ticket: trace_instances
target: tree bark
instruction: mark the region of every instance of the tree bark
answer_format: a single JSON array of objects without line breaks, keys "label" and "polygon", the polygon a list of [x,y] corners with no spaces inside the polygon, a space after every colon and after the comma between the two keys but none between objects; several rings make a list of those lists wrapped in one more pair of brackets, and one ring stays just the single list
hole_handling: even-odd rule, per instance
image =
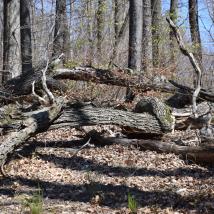
[{"label": "tree bark", "polygon": [[115,0],[114,3],[113,10],[114,8],[114,45],[112,53],[112,56],[110,58],[109,67],[111,67],[114,59],[115,58],[117,54],[117,50],[116,48],[117,42],[119,35],[119,30],[120,32],[119,28],[120,24],[119,25],[120,19],[120,4],[119,0]]},{"label": "tree bark", "polygon": [[160,44],[161,36],[160,38],[161,26],[161,1],[159,0],[151,0],[152,8],[152,41],[153,59],[153,65],[156,69],[157,68],[160,66]]},{"label": "tree bark", "polygon": [[57,0],[56,3],[56,8],[55,27],[54,35],[53,50],[53,57],[58,56],[62,53],[64,53],[65,54],[64,63],[69,59],[70,59],[70,37],[69,33],[68,22],[66,12],[66,0]]},{"label": "tree bark", "polygon": [[2,81],[3,67],[3,15],[4,5],[4,1],[2,0],[0,0],[0,85],[2,85]]},{"label": "tree bark", "polygon": [[86,81],[90,81],[102,84],[113,85],[127,87],[129,86],[131,88],[139,89],[139,91],[144,92],[151,90],[166,92],[173,92],[177,91],[176,87],[174,87],[171,83],[167,82],[161,83],[152,83],[154,82],[146,83],[142,83],[139,81],[140,75],[129,75],[127,70],[110,70],[98,69],[90,67],[76,67],[72,69],[57,69],[55,70],[53,78],[56,79],[66,79],[75,80]]},{"label": "tree bark", "polygon": [[[156,83],[152,82],[148,83],[141,83],[139,80],[139,75],[128,75],[126,71],[120,70],[105,70],[93,68],[81,67],[77,67],[72,69],[56,69],[53,78],[56,79],[65,79],[85,81],[91,81],[97,83],[103,84],[120,86],[127,87],[129,86],[138,90],[144,92],[152,90],[161,92],[178,93],[191,96],[195,89],[176,83],[175,81],[171,80],[160,83]],[[199,97],[210,102],[214,102],[214,94],[205,90],[206,89],[200,89]]]},{"label": "tree bark", "polygon": [[146,113],[137,113],[129,112],[118,110],[107,108],[96,108],[89,105],[83,106],[77,104],[66,108],[65,107],[63,114],[55,121],[51,127],[52,129],[62,127],[75,127],[104,124],[105,125],[111,124],[129,128],[131,133],[136,133],[157,134],[163,134],[163,131],[160,125],[158,120],[153,116]]},{"label": "tree bark", "polygon": [[31,34],[31,28],[30,9],[30,1],[28,0],[20,0],[20,16],[21,34],[21,49],[22,67],[22,72],[24,73],[32,71],[32,53]]},{"label": "tree bark", "polygon": [[[142,40],[143,16],[143,9],[142,0],[130,0],[129,3],[130,7],[129,8],[129,42],[128,61],[128,67],[133,70],[140,72],[141,71],[142,59]],[[135,95],[133,93],[129,87],[128,86],[126,93],[126,102],[133,101]]]},{"label": "tree bark", "polygon": [[93,54],[94,50],[93,33],[93,17],[92,12],[93,8],[92,1],[90,0],[88,1],[87,1],[86,5],[87,21],[87,36],[88,44],[86,56],[86,63],[88,66],[92,66],[93,59],[94,53]]},{"label": "tree bark", "polygon": [[198,13],[198,0],[189,0],[189,18],[190,30],[192,42],[193,48],[194,49],[193,53],[195,57],[200,64],[201,67],[202,65],[202,50],[200,34],[199,26]]},{"label": "tree bark", "polygon": [[[176,67],[176,41],[173,30],[171,28],[170,31],[170,60],[172,64]],[[170,18],[173,22],[174,23],[176,24],[178,13],[177,15],[178,11],[177,12],[178,8],[178,0],[171,0],[170,5]]]},{"label": "tree bark", "polygon": [[120,29],[118,33],[117,38],[114,38],[117,40],[115,40],[113,49],[112,54],[110,57],[109,67],[111,68],[117,55],[118,47],[120,43],[124,37],[127,29],[128,27],[129,18],[129,14],[127,12],[127,14]]},{"label": "tree bark", "polygon": [[15,77],[21,74],[21,53],[20,46],[21,48],[20,39],[20,2],[18,1],[5,0],[4,3],[4,26],[3,47],[3,70],[4,70],[2,78],[3,83],[4,83],[11,78]]},{"label": "tree bark", "polygon": [[141,66],[142,48],[142,27],[143,25],[142,20],[142,15],[143,9],[142,4],[142,0],[130,0],[129,2],[130,6],[129,11],[129,51],[128,66],[129,68],[134,70],[139,71],[141,70]]},{"label": "tree bark", "polygon": [[39,111],[33,112],[32,111],[28,119],[24,120],[21,125],[25,127],[19,131],[13,132],[7,135],[3,141],[0,145],[0,166],[4,165],[4,164],[9,153],[13,152],[16,147],[19,146],[32,136],[34,133],[46,130],[51,124],[56,117],[57,117],[61,110],[63,102],[60,98],[59,100],[50,107]]},{"label": "tree bark", "polygon": [[150,76],[151,76],[152,66],[152,23],[151,4],[151,0],[143,0],[143,69],[146,74]]},{"label": "tree bark", "polygon": [[97,49],[98,65],[100,61],[101,60],[102,52],[102,42],[104,29],[105,15],[105,0],[98,0],[98,6],[96,20],[97,18]]}]

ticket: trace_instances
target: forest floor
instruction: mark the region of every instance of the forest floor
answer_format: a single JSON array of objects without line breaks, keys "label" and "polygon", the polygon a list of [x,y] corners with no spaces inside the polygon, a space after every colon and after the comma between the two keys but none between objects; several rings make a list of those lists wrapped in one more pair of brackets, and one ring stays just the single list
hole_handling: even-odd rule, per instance
[{"label": "forest floor", "polygon": [[43,214],[98,213],[130,213],[128,206],[128,195],[132,196],[137,203],[137,213],[164,213],[168,214],[173,213],[214,213],[214,168],[212,167],[198,165],[192,162],[187,161],[174,154],[162,154],[150,151],[142,151],[138,148],[130,146],[114,145],[108,145],[104,147],[87,146],[76,152],[76,148],[80,148],[88,140],[83,137],[85,133],[81,130],[65,128],[54,130],[39,134],[35,137],[30,139],[28,143],[22,148],[15,152],[8,163],[5,168],[8,178],[0,177],[0,213],[4,214],[29,213],[29,207],[32,203],[32,198],[36,195],[42,199]]}]

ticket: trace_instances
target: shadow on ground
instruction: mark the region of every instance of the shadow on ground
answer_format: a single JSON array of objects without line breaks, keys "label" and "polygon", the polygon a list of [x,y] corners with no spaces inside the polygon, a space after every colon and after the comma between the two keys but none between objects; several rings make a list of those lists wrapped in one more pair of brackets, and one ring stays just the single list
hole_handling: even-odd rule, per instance
[{"label": "shadow on ground", "polygon": [[[92,182],[88,184],[78,185],[73,185],[50,182],[39,180],[28,179],[20,176],[14,176],[16,177],[7,178],[0,180],[0,194],[13,197],[16,192],[11,188],[13,182],[17,182],[21,185],[37,189],[39,185],[42,189],[45,197],[54,200],[81,202],[90,202],[93,197],[98,194],[102,199],[100,204],[113,208],[118,208],[127,206],[127,196],[129,192],[134,196],[138,202],[139,206],[145,207],[146,206],[157,206],[161,208],[168,208],[189,210],[194,209],[201,209],[200,207],[203,202],[214,202],[214,196],[200,195],[195,194],[194,196],[182,196],[174,190],[164,191],[143,191],[135,187],[130,187],[124,184],[113,185],[111,184],[106,185],[98,182]],[[126,177],[135,172],[134,176],[158,176],[162,177],[175,176],[190,176],[197,179],[204,179],[214,176],[213,169],[205,171],[198,169],[192,169],[178,168],[175,170],[152,170],[141,167],[140,169],[126,167],[110,166],[76,156],[70,158],[60,157],[53,155],[40,154],[39,157],[43,160],[50,162],[54,162],[57,166],[64,168],[69,168],[73,170],[86,170],[85,166],[87,165],[87,171],[91,171],[111,176],[121,176]],[[28,155],[35,150],[36,146],[44,147],[51,147],[72,148],[82,141],[64,141],[62,142],[48,142],[44,143],[38,142],[24,147],[20,153]],[[29,193],[24,191],[23,193]]]}]

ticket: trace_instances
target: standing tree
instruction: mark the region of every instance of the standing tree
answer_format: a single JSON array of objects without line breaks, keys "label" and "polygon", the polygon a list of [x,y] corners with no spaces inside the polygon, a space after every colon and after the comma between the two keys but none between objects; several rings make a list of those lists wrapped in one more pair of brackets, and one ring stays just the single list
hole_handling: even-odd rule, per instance
[{"label": "standing tree", "polygon": [[202,63],[202,50],[200,34],[199,28],[198,13],[198,0],[189,0],[189,20],[190,28],[192,43],[194,49],[193,53],[195,57],[201,65]]},{"label": "standing tree", "polygon": [[28,0],[20,0],[20,16],[21,34],[21,49],[22,67],[22,72],[25,73],[29,71],[32,71],[32,53],[31,34],[31,29],[30,10],[30,1]]},{"label": "standing tree", "polygon": [[93,55],[94,50],[93,45],[94,47],[93,36],[93,15],[92,11],[93,9],[92,0],[88,0],[86,3],[86,7],[87,23],[87,37],[88,45],[86,53],[86,63],[88,66],[92,66],[93,58],[94,53]]},{"label": "standing tree", "polygon": [[[176,58],[176,50],[175,46],[177,42],[174,35],[173,31],[170,27],[170,59],[171,63],[175,66]],[[178,0],[171,0],[170,7],[170,18],[173,22],[174,23],[176,24],[177,18],[178,2]]]},{"label": "standing tree", "polygon": [[[142,0],[130,0],[129,2],[130,6],[129,11],[129,43],[128,62],[128,67],[131,69],[139,72],[141,70],[142,58],[142,29],[143,25],[142,12],[143,14]],[[135,97],[130,89],[131,88],[127,88],[126,96],[126,100],[129,101],[130,99],[130,101]]]},{"label": "standing tree", "polygon": [[114,0],[114,45],[111,60],[110,58],[110,63],[109,65],[111,66],[113,60],[116,56],[117,53],[115,52],[117,52],[116,47],[117,40],[119,35],[119,30],[120,30],[119,28],[120,24],[119,26],[120,16],[120,5],[119,0]]},{"label": "standing tree", "polygon": [[3,45],[3,70],[2,81],[3,83],[10,79],[11,77],[15,77],[21,74],[21,55],[20,46],[21,48],[20,39],[20,1],[14,0],[5,0],[4,3],[4,14]]},{"label": "standing tree", "polygon": [[161,1],[159,0],[151,0],[152,7],[152,41],[153,59],[153,66],[157,68],[159,67],[160,63],[160,49],[159,45],[161,38],[160,39],[161,23]]},{"label": "standing tree", "polygon": [[2,78],[3,62],[3,0],[0,0],[0,86],[2,82]]},{"label": "standing tree", "polygon": [[151,6],[151,0],[143,0],[143,50],[142,48],[143,56],[143,66],[144,72],[150,75],[151,75],[152,65],[152,25]]},{"label": "standing tree", "polygon": [[117,56],[118,48],[119,44],[125,36],[126,31],[128,27],[129,17],[129,12],[126,13],[125,18],[122,24],[120,24],[121,16],[121,11],[125,11],[125,4],[122,8],[121,5],[121,3],[119,3],[119,0],[115,0],[114,3],[114,44],[112,53],[110,57],[109,67],[111,67],[113,64],[114,60]]},{"label": "standing tree", "polygon": [[55,27],[54,35],[53,50],[53,56],[58,56],[62,53],[66,54],[65,55],[65,59],[64,62],[68,60],[70,57],[70,37],[69,33],[68,22],[66,12],[66,0],[56,0],[56,8]]},{"label": "standing tree", "polygon": [[104,26],[105,16],[104,12],[105,8],[105,0],[98,0],[98,7],[96,16],[97,22],[97,48],[98,62],[99,62],[102,55],[102,51],[101,48],[103,36]]},{"label": "standing tree", "polygon": [[130,0],[129,19],[129,47],[128,66],[129,68],[134,70],[139,71],[141,70],[142,44],[142,28],[143,24],[142,15],[142,0]]}]

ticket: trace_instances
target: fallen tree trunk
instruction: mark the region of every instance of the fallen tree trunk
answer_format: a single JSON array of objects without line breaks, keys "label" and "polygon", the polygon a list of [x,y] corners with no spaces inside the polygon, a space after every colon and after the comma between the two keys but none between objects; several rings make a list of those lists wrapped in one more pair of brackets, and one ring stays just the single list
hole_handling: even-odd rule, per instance
[{"label": "fallen tree trunk", "polygon": [[47,130],[53,121],[59,114],[61,110],[63,103],[62,99],[58,99],[51,107],[44,108],[44,109],[33,112],[30,112],[29,115],[28,119],[24,120],[20,126],[23,127],[20,131],[16,131],[8,134],[9,135],[4,136],[4,140],[3,141],[0,145],[0,166],[3,166],[9,153],[13,152],[16,147],[19,146],[28,139],[34,134],[38,132]]},{"label": "fallen tree trunk", "polygon": [[138,89],[142,91],[157,90],[165,92],[172,92],[176,91],[176,87],[175,87],[171,84],[166,82],[160,83],[143,83],[139,82],[139,75],[133,75],[129,74],[129,72],[130,71],[117,69],[118,70],[112,70],[98,69],[91,67],[76,67],[72,69],[56,69],[54,72],[53,78],[56,79],[66,79],[75,80],[86,81],[90,81],[102,84],[113,85],[125,87],[132,87]]},{"label": "fallen tree trunk", "polygon": [[[194,89],[190,88],[191,87],[184,86],[175,82],[176,81],[170,80],[169,81],[170,83],[178,89],[178,91],[181,91],[182,93],[191,94],[194,92]],[[199,93],[199,98],[203,99],[201,100],[206,100],[212,102],[214,102],[214,95],[213,93],[208,91],[204,89],[201,89]]]},{"label": "fallen tree trunk", "polygon": [[120,144],[128,146],[130,145],[134,145],[143,149],[144,150],[148,150],[167,153],[173,153],[177,155],[181,155],[184,159],[202,163],[214,163],[214,145],[210,144],[204,144],[204,143],[200,146],[183,146],[177,145],[173,142],[169,143],[165,142],[162,142],[158,140],[150,140],[134,139],[120,138],[110,137],[106,138],[101,136],[100,134],[95,131],[92,131],[89,135],[91,138],[91,142],[93,142],[96,146],[96,144],[101,146],[113,144]]},{"label": "fallen tree trunk", "polygon": [[[131,87],[141,91],[142,92],[150,91],[151,90],[172,93],[177,93],[193,95],[192,94],[195,90],[189,87],[181,85],[171,80],[167,81],[161,81],[154,82],[156,81],[145,83],[144,81],[143,83],[139,81],[139,75],[131,75],[125,70],[110,70],[98,69],[91,67],[76,67],[72,69],[55,69],[53,77],[55,79],[65,79],[85,81],[91,81],[96,83],[126,87]],[[211,102],[214,102],[214,94],[206,91],[205,89],[201,89],[198,97]]]},{"label": "fallen tree trunk", "polygon": [[[190,88],[191,87],[181,85],[171,80],[159,81],[139,82],[139,75],[131,75],[125,70],[119,70],[121,69],[114,70],[110,70],[98,69],[91,67],[78,67],[71,69],[56,69],[52,75],[53,76],[47,76],[47,84],[50,89],[54,89],[62,91],[66,91],[66,86],[61,82],[57,80],[64,79],[86,81],[91,81],[97,83],[111,85],[126,87],[130,87],[140,91],[144,92],[152,90],[157,91],[171,93],[177,93],[192,96],[194,89]],[[4,87],[0,89],[0,98],[4,100],[12,100],[16,99],[14,96],[26,95],[31,93],[32,86],[32,82],[35,81],[37,88],[42,88],[38,85],[41,81],[42,71],[37,71],[39,72],[27,75],[22,75],[10,80]],[[201,89],[199,94],[199,98],[212,102],[214,102],[214,94],[205,90],[206,89]]]},{"label": "fallen tree trunk", "polygon": [[64,109],[62,115],[58,119],[54,121],[50,128],[53,129],[61,127],[76,127],[94,125],[108,125],[106,124],[118,125],[122,127],[128,127],[131,132],[135,133],[141,132],[139,133],[156,134],[163,134],[163,131],[159,122],[155,117],[146,113],[135,113],[126,111],[118,110],[107,108],[96,108],[90,105],[74,105]]}]

